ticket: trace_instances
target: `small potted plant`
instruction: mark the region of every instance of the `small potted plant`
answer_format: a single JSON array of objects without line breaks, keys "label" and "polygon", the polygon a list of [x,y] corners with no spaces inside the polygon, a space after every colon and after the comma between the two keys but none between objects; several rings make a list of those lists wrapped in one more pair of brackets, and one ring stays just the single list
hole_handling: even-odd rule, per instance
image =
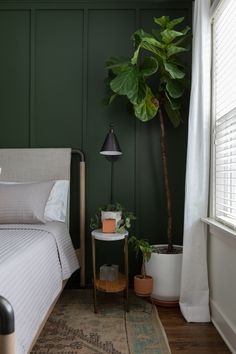
[{"label": "small potted plant", "polygon": [[150,276],[146,274],[146,268],[145,264],[150,258],[153,251],[153,246],[149,244],[149,242],[145,239],[138,239],[134,236],[132,236],[129,240],[129,242],[133,247],[136,253],[136,258],[141,252],[142,256],[142,260],[141,273],[142,274],[134,276],[134,290],[137,296],[150,296],[152,292],[153,288],[153,278]]},{"label": "small potted plant", "polygon": [[133,213],[129,211],[126,211],[124,207],[119,203],[114,203],[116,204],[108,204],[102,207],[99,207],[98,210],[92,218],[91,216],[90,223],[90,227],[92,230],[101,228],[102,226],[102,220],[105,219],[115,219],[116,221],[116,232],[121,233],[130,228],[131,228],[132,222],[132,221],[136,219]]}]

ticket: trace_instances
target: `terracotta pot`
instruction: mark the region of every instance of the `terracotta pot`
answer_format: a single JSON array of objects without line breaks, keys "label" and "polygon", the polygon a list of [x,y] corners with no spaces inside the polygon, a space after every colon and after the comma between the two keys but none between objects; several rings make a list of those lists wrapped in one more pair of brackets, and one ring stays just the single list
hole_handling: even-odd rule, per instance
[{"label": "terracotta pot", "polygon": [[101,211],[101,221],[103,221],[105,219],[115,219],[116,221],[116,227],[117,229],[117,225],[120,220],[121,220],[122,216],[122,212],[120,211]]},{"label": "terracotta pot", "polygon": [[147,275],[145,278],[140,275],[136,275],[135,277],[134,275],[134,290],[137,296],[148,296],[152,293],[153,285],[153,279],[152,277]]},{"label": "terracotta pot", "polygon": [[116,220],[114,219],[103,219],[102,222],[102,232],[105,233],[115,233],[116,231]]}]

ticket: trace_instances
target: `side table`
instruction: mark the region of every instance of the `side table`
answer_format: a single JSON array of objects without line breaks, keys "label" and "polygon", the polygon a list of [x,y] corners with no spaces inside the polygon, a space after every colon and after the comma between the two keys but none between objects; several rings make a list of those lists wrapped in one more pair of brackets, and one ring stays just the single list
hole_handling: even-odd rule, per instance
[{"label": "side table", "polygon": [[[96,290],[108,293],[114,293],[124,291],[125,305],[125,309],[128,313],[129,309],[128,304],[128,231],[121,233],[103,233],[101,229],[96,230],[92,231],[91,235],[92,241],[92,251],[93,273],[94,295],[94,312],[97,313],[97,297]],[[96,240],[111,242],[112,241],[124,240],[124,266],[125,270],[124,274],[119,273],[118,280],[114,281],[100,280],[97,275],[96,266]]]}]

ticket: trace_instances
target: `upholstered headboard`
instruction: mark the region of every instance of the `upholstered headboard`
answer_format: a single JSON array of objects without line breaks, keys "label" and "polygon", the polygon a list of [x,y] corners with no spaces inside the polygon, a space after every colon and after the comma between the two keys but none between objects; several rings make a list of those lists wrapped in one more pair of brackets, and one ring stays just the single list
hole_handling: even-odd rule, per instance
[{"label": "upholstered headboard", "polygon": [[0,181],[29,182],[35,181],[34,182],[50,180],[66,179],[70,180],[71,148],[33,148],[31,149],[0,149]]}]

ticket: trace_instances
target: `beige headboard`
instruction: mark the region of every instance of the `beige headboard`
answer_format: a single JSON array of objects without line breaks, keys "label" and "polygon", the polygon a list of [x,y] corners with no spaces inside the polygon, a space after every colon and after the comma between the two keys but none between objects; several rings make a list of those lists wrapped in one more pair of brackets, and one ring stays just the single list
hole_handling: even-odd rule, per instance
[{"label": "beige headboard", "polygon": [[49,180],[67,179],[70,180],[71,148],[33,148],[31,149],[0,149],[0,181],[29,182],[35,182]]}]

